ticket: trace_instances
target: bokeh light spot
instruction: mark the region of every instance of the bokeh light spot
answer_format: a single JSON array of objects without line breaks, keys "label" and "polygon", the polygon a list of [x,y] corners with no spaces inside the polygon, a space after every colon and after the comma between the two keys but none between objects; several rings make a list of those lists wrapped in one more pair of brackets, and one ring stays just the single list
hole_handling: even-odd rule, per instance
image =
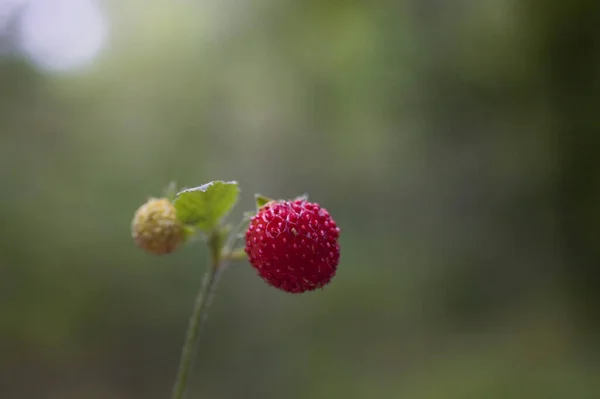
[{"label": "bokeh light spot", "polygon": [[20,49],[25,56],[42,69],[52,71],[65,71],[83,67],[90,64],[106,44],[108,33],[107,21],[95,0],[32,0],[24,11],[18,29]]}]

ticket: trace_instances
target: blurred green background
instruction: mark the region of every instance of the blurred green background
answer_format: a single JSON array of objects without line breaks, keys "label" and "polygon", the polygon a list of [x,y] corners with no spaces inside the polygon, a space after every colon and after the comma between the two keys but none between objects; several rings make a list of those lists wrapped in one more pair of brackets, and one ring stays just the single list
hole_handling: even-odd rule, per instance
[{"label": "blurred green background", "polygon": [[227,271],[204,329],[188,398],[569,399],[600,398],[600,115],[600,2],[593,0],[487,0],[309,1],[128,0],[1,0],[0,11],[0,399],[167,398],[170,394],[189,313],[205,264],[205,249],[193,244],[168,257],[153,257],[136,248],[130,236],[130,222],[136,208],[172,180],[191,187],[213,180],[239,180],[243,193],[232,220],[253,206],[253,193],[289,198],[307,192],[330,211],[342,229],[342,261],[333,283],[322,291],[301,295],[285,294],[265,285],[245,262]]}]

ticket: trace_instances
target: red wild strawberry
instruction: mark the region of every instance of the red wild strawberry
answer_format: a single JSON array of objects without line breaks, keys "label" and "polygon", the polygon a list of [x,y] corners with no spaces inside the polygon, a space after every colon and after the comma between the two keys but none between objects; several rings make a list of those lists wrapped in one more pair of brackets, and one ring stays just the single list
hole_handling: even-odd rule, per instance
[{"label": "red wild strawberry", "polygon": [[340,230],[328,212],[317,204],[301,200],[293,201],[274,201],[263,206],[251,220],[245,236],[246,240],[245,250],[251,264],[268,284],[290,293],[301,293],[323,287],[335,276],[340,257],[340,248],[338,242]]}]

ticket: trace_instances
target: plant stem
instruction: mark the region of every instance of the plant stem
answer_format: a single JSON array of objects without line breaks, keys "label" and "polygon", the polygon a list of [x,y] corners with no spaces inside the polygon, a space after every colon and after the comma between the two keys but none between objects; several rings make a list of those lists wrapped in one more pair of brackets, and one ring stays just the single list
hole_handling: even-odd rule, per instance
[{"label": "plant stem", "polygon": [[231,232],[229,237],[224,246],[223,252],[228,256],[234,255],[236,251],[235,247],[237,243],[241,237],[240,232],[243,228],[248,223],[249,219],[247,216],[244,216],[240,222]]},{"label": "plant stem", "polygon": [[226,261],[234,261],[243,260],[247,258],[247,255],[242,247],[233,251],[228,252],[223,255],[223,260]]},{"label": "plant stem", "polygon": [[194,357],[196,350],[200,328],[207,315],[207,311],[209,307],[221,274],[220,266],[220,257],[215,251],[211,251],[211,260],[204,277],[201,288],[197,294],[192,314],[190,318],[177,375],[171,399],[182,399],[184,396]]}]

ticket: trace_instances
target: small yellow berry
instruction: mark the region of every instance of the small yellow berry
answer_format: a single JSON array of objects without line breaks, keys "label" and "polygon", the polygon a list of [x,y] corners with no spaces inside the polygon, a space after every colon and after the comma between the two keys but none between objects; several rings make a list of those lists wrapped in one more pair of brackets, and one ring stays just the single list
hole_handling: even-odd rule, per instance
[{"label": "small yellow berry", "polygon": [[157,255],[162,255],[172,253],[184,239],[184,228],[182,223],[177,219],[176,210],[172,202],[165,198],[151,198],[136,211],[131,225],[132,231],[132,235],[137,245],[150,253]]}]

